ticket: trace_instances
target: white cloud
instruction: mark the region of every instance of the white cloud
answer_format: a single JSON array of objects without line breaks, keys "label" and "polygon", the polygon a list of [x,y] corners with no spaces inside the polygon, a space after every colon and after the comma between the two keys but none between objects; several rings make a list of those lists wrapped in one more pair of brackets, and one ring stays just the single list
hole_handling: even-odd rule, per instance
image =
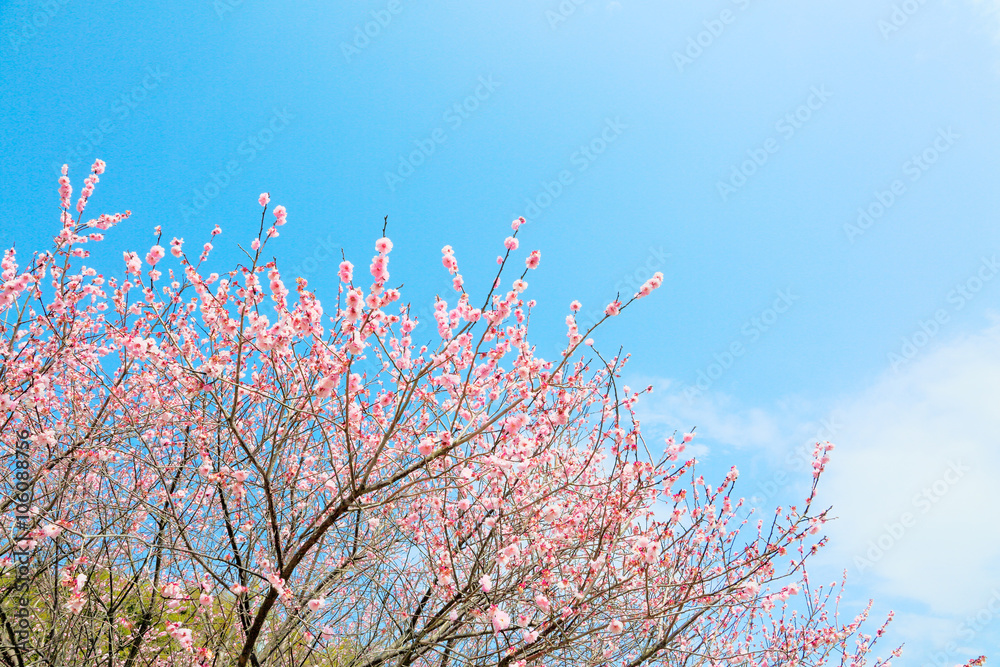
[{"label": "white cloud", "polygon": [[[837,438],[836,461],[823,483],[821,497],[830,501],[841,518],[830,527],[834,553],[851,559],[852,578],[871,577],[876,590],[924,604],[931,613],[955,615],[974,613],[984,603],[991,587],[1000,585],[1000,534],[997,508],[1000,501],[1000,339],[1000,326],[980,334],[959,340],[919,357],[898,375],[886,374],[874,386],[839,405],[843,427]],[[911,525],[900,528],[902,519],[909,516]]]},{"label": "white cloud", "polygon": [[977,10],[978,18],[982,25],[991,31],[996,39],[1000,39],[1000,0],[971,0]]},{"label": "white cloud", "polygon": [[786,466],[792,457],[797,462],[792,468],[800,472],[809,468],[799,463],[809,460],[813,444],[817,441],[833,440],[841,428],[842,416],[797,398],[787,398],[767,408],[745,406],[734,397],[726,394],[706,392],[696,397],[686,396],[677,382],[669,379],[641,377],[632,379],[632,386],[654,385],[655,391],[640,402],[637,412],[648,441],[650,436],[668,435],[674,430],[696,427],[700,446],[694,453],[699,456],[719,446],[750,456],[763,454],[765,458]]},{"label": "white cloud", "polygon": [[[790,401],[767,409],[742,407],[730,397],[713,394],[689,402],[669,381],[652,382],[665,392],[651,396],[640,415],[646,431],[697,424],[708,442],[753,449],[776,468],[784,465],[785,453],[811,440],[828,439],[836,443],[833,459],[820,485],[820,503],[833,506],[837,520],[828,525],[830,544],[817,563],[825,576],[846,568],[853,596],[873,597],[898,608],[892,638],[910,643],[906,664],[914,665],[932,655],[932,648],[955,640],[957,648],[947,656],[948,664],[963,662],[962,648],[985,650],[986,639],[1000,637],[1000,614],[986,610],[1000,589],[1000,357],[1000,328],[999,324],[979,334],[923,350],[896,374],[888,370],[867,389],[823,407]],[[978,615],[985,629],[970,633],[966,623]],[[825,430],[812,416],[836,414]],[[744,478],[746,494],[762,480]],[[756,475],[768,479],[773,469]]]},{"label": "white cloud", "polygon": [[778,421],[768,412],[758,408],[740,408],[733,398],[722,394],[704,395],[694,399],[689,399],[675,387],[672,380],[641,378],[633,384],[640,387],[651,383],[656,391],[640,404],[639,414],[646,433],[651,425],[654,431],[696,428],[698,433],[713,442],[736,447],[769,447],[780,441]]}]

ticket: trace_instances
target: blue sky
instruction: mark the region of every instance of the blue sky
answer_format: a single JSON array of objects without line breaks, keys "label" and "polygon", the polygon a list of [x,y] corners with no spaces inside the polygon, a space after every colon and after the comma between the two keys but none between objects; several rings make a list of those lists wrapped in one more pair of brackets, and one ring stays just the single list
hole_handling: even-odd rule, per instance
[{"label": "blue sky", "polygon": [[[877,610],[898,609],[895,636],[909,645],[901,664],[955,664],[1000,644],[1000,621],[988,610],[971,638],[959,624],[992,605],[1000,543],[978,535],[996,520],[997,342],[999,224],[1000,14],[995,0],[789,3],[719,0],[686,4],[596,0],[490,3],[174,1],[167,10],[122,0],[95,5],[69,0],[29,1],[0,6],[0,173],[6,209],[0,240],[24,248],[44,247],[57,225],[56,166],[70,161],[76,189],[95,156],[109,163],[91,208],[134,211],[97,259],[117,262],[123,248],[146,250],[154,227],[198,243],[219,223],[227,241],[247,241],[257,228],[257,195],[264,190],[290,211],[277,248],[278,260],[329,294],[340,248],[357,263],[366,262],[385,215],[396,247],[391,266],[411,301],[425,304],[448,288],[439,248],[453,244],[469,285],[483,285],[512,217],[526,215],[523,246],[543,251],[529,291],[540,303],[533,321],[536,342],[553,354],[564,339],[563,317],[572,298],[594,312],[659,269],[666,275],[665,288],[596,334],[598,347],[632,351],[631,378],[653,381],[658,393],[646,406],[650,438],[698,424],[704,464],[717,472],[739,463],[749,495],[773,481],[797,446],[818,434],[837,443],[828,494],[841,516],[824,568],[849,570],[852,599],[878,598]],[[908,510],[917,522],[878,561],[860,571],[854,561]],[[911,497],[946,474],[957,480],[925,514]],[[946,473],[957,456],[970,473]]]}]

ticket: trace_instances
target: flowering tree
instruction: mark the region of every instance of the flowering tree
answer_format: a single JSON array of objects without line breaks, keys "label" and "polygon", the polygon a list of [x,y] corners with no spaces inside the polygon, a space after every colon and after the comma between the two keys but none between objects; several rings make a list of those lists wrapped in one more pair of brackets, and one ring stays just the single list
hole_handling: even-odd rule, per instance
[{"label": "flowering tree", "polygon": [[[107,278],[84,264],[89,248],[130,212],[83,221],[83,212],[105,165],[97,160],[73,212],[66,166],[60,183],[62,225],[52,250],[26,258],[4,252],[0,293],[0,427],[5,457],[2,591],[0,660],[6,665],[317,665],[394,666],[537,665],[866,665],[874,638],[860,633],[867,609],[841,622],[836,607],[842,588],[811,583],[803,563],[825,541],[817,536],[827,512],[813,510],[814,491],[832,445],[816,444],[812,491],[803,504],[757,520],[734,495],[735,467],[717,486],[696,475],[681,457],[693,434],[667,438],[662,457],[649,452],[633,410],[642,392],[616,383],[625,358],[603,358],[568,314],[566,350],[556,359],[541,359],[527,340],[526,274],[540,264],[537,250],[516,261],[522,218],[513,222],[492,288],[477,299],[466,291],[454,250],[445,246],[441,262],[453,278],[454,299],[435,302],[436,339],[425,345],[414,340],[415,321],[389,281],[390,239],[377,239],[368,279],[341,262],[337,303],[327,311],[300,277],[290,289],[264,251],[288,217],[263,194],[259,232],[246,249],[247,261],[223,275],[203,273],[211,242],[191,254],[181,238],[141,255],[126,251],[123,274]],[[661,286],[659,273],[629,299],[607,305],[606,320]],[[516,262],[524,267],[509,284],[504,274]]]}]

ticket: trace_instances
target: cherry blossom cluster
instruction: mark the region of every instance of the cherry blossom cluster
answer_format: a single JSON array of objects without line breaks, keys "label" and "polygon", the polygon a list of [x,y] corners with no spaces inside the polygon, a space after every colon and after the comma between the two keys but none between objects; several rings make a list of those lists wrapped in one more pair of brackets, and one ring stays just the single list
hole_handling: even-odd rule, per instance
[{"label": "cherry blossom cluster", "polygon": [[[871,655],[877,635],[864,635],[868,608],[842,619],[838,610],[844,585],[811,583],[804,565],[822,544],[827,511],[813,507],[816,487],[833,445],[818,444],[811,493],[804,503],[758,518],[735,493],[739,473],[734,467],[717,485],[695,472],[695,460],[683,457],[695,431],[670,436],[660,448],[646,442],[635,413],[642,391],[619,384],[626,356],[605,358],[592,349],[595,325],[582,332],[574,321],[580,302],[569,304],[566,349],[554,359],[543,358],[529,339],[528,271],[540,268],[541,251],[520,249],[525,220],[515,219],[499,253],[496,277],[482,294],[465,285],[451,245],[440,252],[456,293],[434,302],[435,340],[415,341],[416,319],[390,280],[391,239],[376,239],[364,280],[346,258],[338,265],[326,304],[302,277],[284,275],[265,251],[289,216],[261,193],[259,232],[246,244],[248,261],[228,270],[209,270],[219,226],[193,252],[181,237],[122,252],[122,264],[107,275],[85,265],[87,246],[130,214],[81,218],[105,164],[96,162],[72,216],[67,172],[59,180],[62,227],[51,252],[37,253],[22,267],[13,248],[3,253],[0,299],[0,437],[8,453],[18,430],[31,432],[32,525],[26,527],[30,545],[7,541],[0,565],[12,568],[14,549],[31,547],[36,577],[29,595],[34,622],[27,664],[176,665],[412,665],[497,665],[513,667],[594,664],[794,664],[889,665]],[[613,318],[663,285],[657,273],[630,298],[616,298],[604,312]]]}]

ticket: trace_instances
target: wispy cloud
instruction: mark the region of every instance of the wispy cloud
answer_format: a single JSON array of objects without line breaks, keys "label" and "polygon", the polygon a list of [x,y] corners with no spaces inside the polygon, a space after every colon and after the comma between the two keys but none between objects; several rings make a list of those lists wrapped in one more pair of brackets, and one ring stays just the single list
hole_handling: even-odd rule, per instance
[{"label": "wispy cloud", "polygon": [[995,38],[1000,42],[1000,0],[971,0],[978,11],[980,17],[984,23],[992,32]]},{"label": "wispy cloud", "polygon": [[988,613],[992,591],[1000,591],[1000,511],[1000,326],[999,322],[984,331],[929,348],[898,374],[888,369],[867,388],[824,406],[793,400],[774,406],[746,407],[725,395],[708,393],[693,402],[681,394],[679,383],[666,380],[652,382],[661,391],[648,398],[641,416],[645,430],[654,432],[697,424],[707,442],[769,463],[759,465],[754,477],[741,479],[747,496],[771,483],[775,469],[785,466],[811,440],[828,439],[838,444],[820,489],[820,503],[833,506],[837,520],[827,526],[831,541],[818,563],[826,575],[847,569],[855,596],[875,598],[897,608],[894,636],[910,644],[906,664],[916,665],[937,655],[946,665],[965,661],[965,652],[979,654],[1000,635],[1000,613]]},{"label": "wispy cloud", "polygon": [[[834,505],[840,520],[831,527],[834,551],[850,561],[851,570],[871,583],[875,590],[923,604],[931,613],[959,616],[974,613],[982,603],[981,596],[993,586],[1000,585],[1000,532],[996,528],[1000,486],[995,482],[1000,474],[1000,325],[936,349],[898,376],[886,374],[870,388],[842,404],[844,427],[838,438],[837,461],[824,485],[823,497]],[[911,517],[903,531],[898,530],[904,515]]]},{"label": "wispy cloud", "polygon": [[685,391],[682,383],[672,379],[642,377],[633,382],[633,386],[654,385],[655,391],[643,401],[638,411],[646,433],[652,431],[657,437],[663,430],[666,434],[675,429],[697,427],[699,439],[707,444],[745,450],[758,450],[775,455],[781,454],[794,442],[816,430],[813,424],[806,422],[806,414],[813,407],[795,399],[770,407],[745,406],[732,396],[721,392],[705,392],[695,396]]}]

